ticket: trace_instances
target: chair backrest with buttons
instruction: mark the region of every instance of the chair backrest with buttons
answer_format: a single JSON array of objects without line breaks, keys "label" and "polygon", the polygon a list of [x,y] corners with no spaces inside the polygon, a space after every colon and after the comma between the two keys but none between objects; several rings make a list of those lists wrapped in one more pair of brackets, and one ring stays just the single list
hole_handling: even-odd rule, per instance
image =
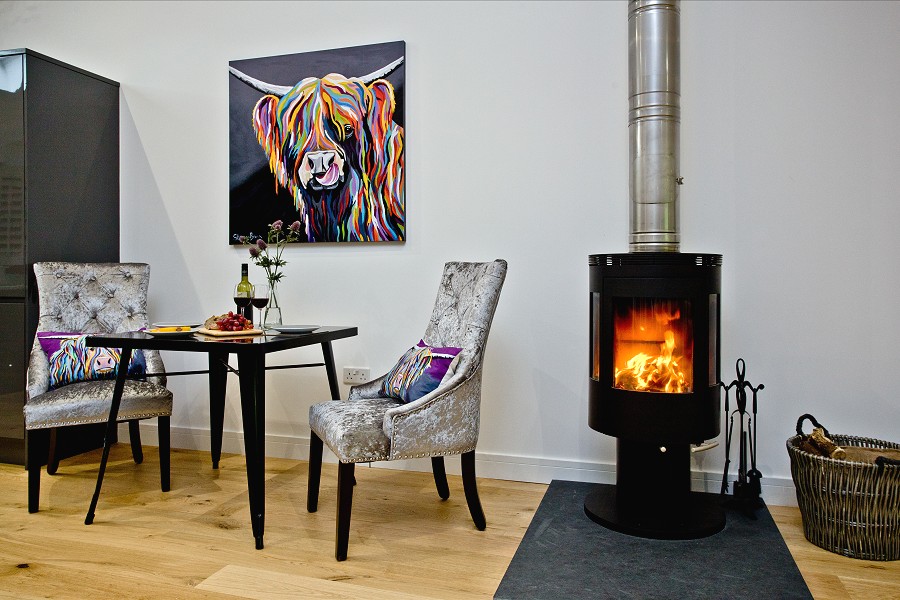
[{"label": "chair backrest with buttons", "polygon": [[[96,263],[41,262],[33,264],[37,282],[39,309],[38,332],[118,333],[138,330],[149,326],[147,306],[150,266],[144,263]],[[165,371],[157,350],[145,350],[148,372],[157,373]],[[165,378],[158,378],[155,382],[165,385]],[[38,348],[38,343],[35,339],[34,348]]]},{"label": "chair backrest with buttons", "polygon": [[117,333],[137,330],[148,326],[147,307],[147,294],[150,266],[142,263],[82,263],[44,262],[33,265],[37,281],[39,308],[38,331],[56,331],[94,333]]}]

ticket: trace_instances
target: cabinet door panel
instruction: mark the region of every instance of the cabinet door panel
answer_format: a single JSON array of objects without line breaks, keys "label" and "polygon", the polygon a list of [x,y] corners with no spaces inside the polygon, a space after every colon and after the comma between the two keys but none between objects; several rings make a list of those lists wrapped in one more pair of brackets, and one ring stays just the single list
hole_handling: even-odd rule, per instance
[{"label": "cabinet door panel", "polygon": [[0,321],[3,325],[3,337],[0,346],[0,438],[24,439],[23,410],[24,405],[26,356],[23,350],[25,346],[24,302],[0,302]]},{"label": "cabinet door panel", "polygon": [[27,263],[61,259],[76,262],[115,262],[119,260],[119,110],[118,87],[42,58],[29,56],[27,66],[27,89],[25,103],[27,122],[26,172],[27,180]]},{"label": "cabinet door panel", "polygon": [[24,298],[26,280],[24,248],[24,171],[25,167],[23,55],[0,56],[0,298]]}]

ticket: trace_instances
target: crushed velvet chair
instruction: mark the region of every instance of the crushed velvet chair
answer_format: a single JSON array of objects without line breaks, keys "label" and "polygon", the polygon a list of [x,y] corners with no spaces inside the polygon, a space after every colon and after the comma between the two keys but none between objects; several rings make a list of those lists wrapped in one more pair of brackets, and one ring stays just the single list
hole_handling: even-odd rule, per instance
[{"label": "crushed velvet chair", "polygon": [[391,373],[351,388],[348,401],[329,401],[310,406],[309,417],[311,432],[307,509],[310,513],[317,510],[323,446],[323,441],[339,459],[335,556],[339,562],[347,558],[355,463],[426,457],[431,457],[435,483],[441,500],[450,497],[443,456],[461,453],[461,469],[465,495],[470,513],[477,529],[485,530],[486,522],[476,487],[474,450],[478,439],[483,359],[488,335],[507,269],[505,260],[482,263],[446,262],[432,315],[422,340],[427,346],[460,348],[457,367],[432,391],[408,404],[385,394],[383,384]]},{"label": "crushed velvet chair", "polygon": [[[39,308],[38,332],[89,333],[111,333],[132,331],[148,326],[147,294],[150,266],[139,263],[79,263],[45,262],[33,265],[37,281]],[[57,429],[66,426],[107,422],[114,385],[113,379],[78,381],[50,389],[50,362],[36,334],[31,352],[27,373],[27,393],[24,411],[27,440],[28,510],[35,513],[39,507],[41,466],[46,461],[48,474],[56,473],[59,460],[56,450]],[[143,459],[138,422],[142,419],[158,417],[161,486],[163,491],[169,491],[169,424],[172,408],[172,394],[166,387],[165,376],[127,381],[118,417],[119,422],[128,422],[133,459],[140,464]],[[164,366],[157,350],[143,350],[147,374],[164,373]],[[41,454],[49,445],[49,455]]]}]

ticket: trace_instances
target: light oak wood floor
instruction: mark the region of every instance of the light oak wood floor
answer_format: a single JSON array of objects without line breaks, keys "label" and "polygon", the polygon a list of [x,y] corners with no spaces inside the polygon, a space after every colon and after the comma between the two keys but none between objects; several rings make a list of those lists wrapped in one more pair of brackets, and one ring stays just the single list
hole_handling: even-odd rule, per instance
[{"label": "light oak wood floor", "polygon": [[[213,471],[206,452],[172,450],[172,491],[160,493],[156,448],[146,448],[144,465],[133,464],[127,444],[114,446],[94,525],[84,526],[83,520],[95,482],[99,451],[63,461],[56,476],[42,475],[41,512],[28,515],[26,507],[27,476],[22,466],[0,465],[0,598],[254,599],[288,598],[335,599],[491,599],[547,487],[541,484],[479,479],[479,490],[489,526],[483,533],[475,530],[467,510],[460,477],[449,475],[451,499],[440,502],[430,474],[358,466],[348,560],[339,564],[333,559],[336,464],[323,464],[319,511],[310,515],[305,509],[307,462],[267,458],[266,549],[255,551],[250,530],[243,456],[224,455],[218,471]],[[872,562],[849,559],[818,548],[804,540],[797,508],[772,507],[771,511],[816,599],[900,599],[900,561]],[[766,598],[765,574],[760,573],[760,598]]]}]

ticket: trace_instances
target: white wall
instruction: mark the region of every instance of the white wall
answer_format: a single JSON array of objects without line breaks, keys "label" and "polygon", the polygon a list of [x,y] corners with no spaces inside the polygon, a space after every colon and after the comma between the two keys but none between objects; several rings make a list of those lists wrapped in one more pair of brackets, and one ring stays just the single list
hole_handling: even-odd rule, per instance
[{"label": "white wall", "polygon": [[[286,321],[359,325],[360,336],[335,343],[337,365],[370,366],[374,375],[385,371],[423,332],[444,260],[508,259],[510,267],[491,335],[485,372],[479,471],[480,475],[547,481],[550,477],[611,481],[615,441],[587,428],[588,254],[628,251],[626,2],[523,3],[3,2],[0,6],[0,48],[26,47],[121,82],[122,259],[152,263],[151,318],[204,317],[227,309],[244,251],[226,246],[228,198],[227,63],[231,60],[400,40],[407,41],[406,93],[408,241],[402,245],[325,245],[289,248],[284,293]],[[723,253],[722,379],[731,381],[737,356],[746,358],[750,382],[766,384],[760,398],[759,461],[769,502],[791,502],[789,466],[784,444],[800,414],[811,411],[833,431],[900,440],[896,374],[900,283],[896,173],[900,172],[900,35],[900,2],[691,2],[682,5],[682,251]],[[308,405],[329,397],[322,372],[279,372],[267,375],[269,454],[304,456]],[[207,390],[203,377],[172,378],[176,401],[173,440],[181,446],[206,448]],[[713,488],[724,459],[721,445],[695,464]],[[225,430],[240,431],[236,389],[231,387]],[[169,369],[203,368],[197,357],[165,354]],[[313,350],[273,358],[286,363],[319,358]],[[229,433],[225,449],[239,451],[238,434]]]}]

